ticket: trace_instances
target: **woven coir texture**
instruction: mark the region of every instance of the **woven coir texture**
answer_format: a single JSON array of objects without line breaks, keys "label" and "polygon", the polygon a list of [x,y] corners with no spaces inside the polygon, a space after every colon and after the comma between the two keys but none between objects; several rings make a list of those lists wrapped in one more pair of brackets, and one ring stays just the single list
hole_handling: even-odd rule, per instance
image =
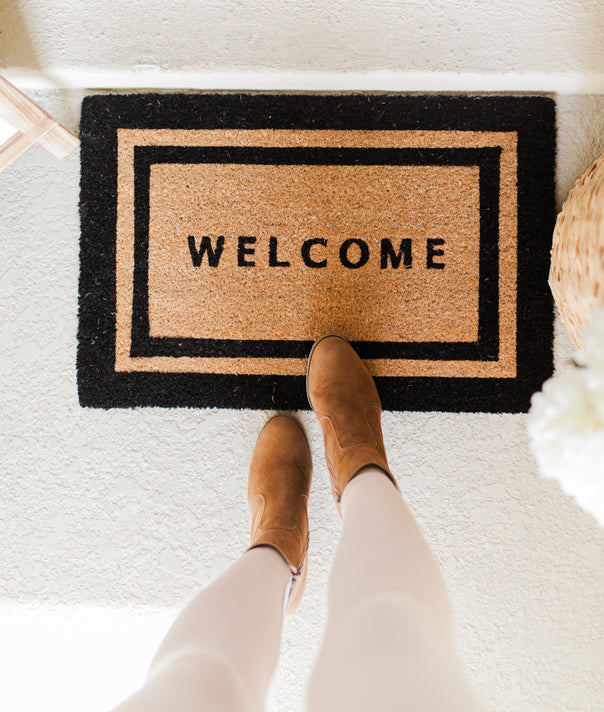
[{"label": "woven coir texture", "polygon": [[307,409],[304,382],[307,357],[315,338],[334,332],[350,340],[374,375],[385,409],[521,412],[552,370],[552,307],[547,281],[554,214],[555,111],[553,101],[544,97],[232,94],[142,94],[90,96],[82,104],[81,259],[78,377],[81,404],[101,407],[151,405]]}]

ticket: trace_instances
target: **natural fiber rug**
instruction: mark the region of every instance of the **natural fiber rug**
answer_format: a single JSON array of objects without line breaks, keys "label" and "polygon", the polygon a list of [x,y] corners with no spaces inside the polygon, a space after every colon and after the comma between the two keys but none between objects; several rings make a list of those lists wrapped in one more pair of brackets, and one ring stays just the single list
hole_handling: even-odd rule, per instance
[{"label": "natural fiber rug", "polygon": [[549,98],[521,96],[205,94],[92,95],[83,101],[81,128],[81,260],[78,377],[81,404],[100,407],[149,405],[307,409],[304,382],[307,356],[315,338],[335,332],[351,341],[374,375],[385,409],[512,412],[528,410],[530,396],[552,371],[552,306],[547,280],[554,213],[555,106]]}]

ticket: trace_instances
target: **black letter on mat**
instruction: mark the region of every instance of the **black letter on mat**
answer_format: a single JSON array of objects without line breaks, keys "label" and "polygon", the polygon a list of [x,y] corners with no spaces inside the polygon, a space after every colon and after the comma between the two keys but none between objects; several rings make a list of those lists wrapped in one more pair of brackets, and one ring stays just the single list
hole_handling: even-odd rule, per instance
[{"label": "black letter on mat", "polygon": [[310,253],[311,247],[316,244],[327,246],[327,240],[323,238],[316,238],[307,240],[302,244],[301,253],[302,258],[306,266],[312,268],[322,268],[327,266],[327,259],[322,260],[319,262],[312,260]]},{"label": "black letter on mat", "polygon": [[256,252],[254,248],[248,248],[244,245],[256,243],[256,237],[250,236],[239,236],[238,241],[238,266],[249,267],[255,266],[255,261],[251,260],[246,260],[245,255],[252,255]]},{"label": "black letter on mat", "polygon": [[[365,265],[369,259],[369,248],[366,242],[360,239],[349,238],[343,242],[340,248],[340,260],[342,265],[350,269],[356,269]],[[360,256],[358,262],[353,262],[349,260],[348,255],[349,247],[354,244],[358,245],[360,252]]]},{"label": "black letter on mat", "polygon": [[290,261],[279,261],[277,256],[278,240],[276,237],[270,237],[269,242],[269,266],[273,267],[276,266],[281,266],[286,267],[290,266]]},{"label": "black letter on mat", "polygon": [[434,256],[444,256],[444,250],[438,249],[434,249],[435,246],[445,244],[445,240],[440,238],[427,238],[427,268],[432,269],[445,269],[445,263],[438,263],[434,262]]},{"label": "black letter on mat", "polygon": [[211,238],[204,235],[201,239],[199,250],[196,249],[194,236],[188,236],[188,243],[192,261],[194,267],[201,266],[204,253],[207,253],[209,267],[217,267],[219,263],[224,246],[224,236],[218,236],[215,250],[212,246]]},{"label": "black letter on mat", "polygon": [[387,269],[389,258],[393,268],[399,268],[402,259],[404,255],[403,266],[408,269],[412,267],[412,241],[408,238],[402,240],[397,254],[390,240],[386,238],[381,240],[381,269]]}]

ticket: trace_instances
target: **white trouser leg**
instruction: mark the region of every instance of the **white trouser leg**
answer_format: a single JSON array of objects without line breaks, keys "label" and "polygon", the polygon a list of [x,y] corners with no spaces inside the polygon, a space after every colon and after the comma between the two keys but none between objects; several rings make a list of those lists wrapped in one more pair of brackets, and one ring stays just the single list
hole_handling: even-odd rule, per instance
[{"label": "white trouser leg", "polygon": [[163,640],[152,663],[147,681],[141,689],[117,708],[115,712],[256,712],[263,708],[267,690],[279,656],[284,599],[291,575],[289,566],[278,552],[268,547],[257,547],[247,552],[215,581],[199,593],[182,611]]},{"label": "white trouser leg", "polygon": [[483,709],[469,684],[453,647],[451,615],[444,583],[436,563],[414,519],[399,493],[383,472],[368,468],[348,484],[342,496],[343,527],[330,578],[328,604],[328,619],[322,648],[308,687],[307,707],[310,712],[368,712],[376,709],[382,712],[474,712]]}]

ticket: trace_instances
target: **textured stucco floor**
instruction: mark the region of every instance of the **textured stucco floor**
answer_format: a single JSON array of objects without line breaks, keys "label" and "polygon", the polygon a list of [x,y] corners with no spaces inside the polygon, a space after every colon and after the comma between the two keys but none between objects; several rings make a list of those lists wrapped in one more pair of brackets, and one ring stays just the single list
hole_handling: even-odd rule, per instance
[{"label": "textured stucco floor", "polygon": [[[0,708],[14,711],[40,709],[101,711],[138,685],[153,648],[178,608],[202,586],[222,571],[246,548],[249,522],[245,493],[248,461],[267,412],[202,410],[83,410],[78,405],[75,378],[77,316],[79,159],[77,152],[60,162],[36,147],[0,176],[0,523],[3,541],[0,550],[0,661],[7,683],[0,686]],[[456,614],[458,646],[471,676],[492,709],[520,712],[566,712],[604,709],[604,532],[551,482],[541,479],[529,451],[523,415],[385,413],[383,419],[386,445],[406,499],[442,566]],[[273,687],[270,710],[300,710],[304,686],[319,644],[325,616],[326,582],[340,527],[330,494],[318,428],[310,412],[302,413],[316,463],[310,507],[311,541],[310,570],[305,600],[296,616],[285,623],[281,662]],[[559,148],[558,197],[562,200],[577,175],[604,150],[604,101],[601,97],[559,97]],[[80,92],[39,92],[30,95],[72,128],[77,128]],[[571,351],[558,325],[555,357],[560,368]]]}]

